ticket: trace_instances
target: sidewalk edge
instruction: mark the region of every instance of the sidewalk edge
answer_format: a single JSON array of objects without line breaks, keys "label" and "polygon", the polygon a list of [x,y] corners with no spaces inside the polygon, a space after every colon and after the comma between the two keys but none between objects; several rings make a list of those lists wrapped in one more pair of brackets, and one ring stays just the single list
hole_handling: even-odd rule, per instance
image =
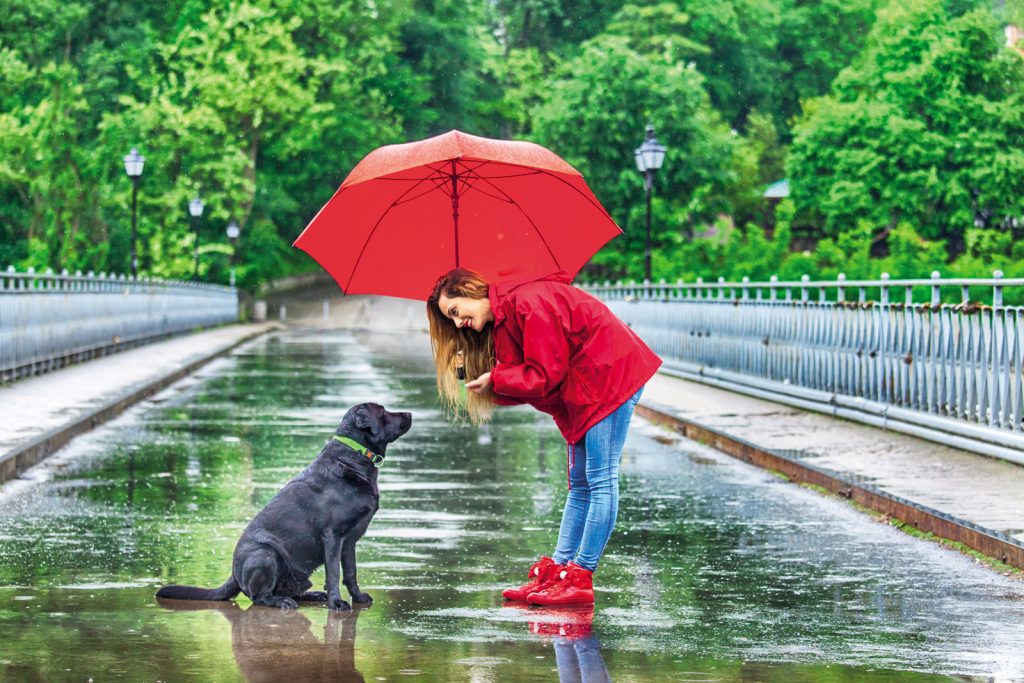
[{"label": "sidewalk edge", "polygon": [[914,502],[893,495],[871,486],[847,481],[830,472],[812,466],[718,430],[674,414],[670,408],[642,400],[635,411],[638,415],[655,423],[664,425],[688,439],[707,445],[725,454],[755,466],[781,473],[793,482],[819,487],[853,502],[860,506],[902,522],[925,534],[930,534],[962,544],[970,549],[1018,569],[1024,569],[1024,545],[998,532]]},{"label": "sidewalk edge", "polygon": [[0,455],[0,485],[15,478],[52,455],[76,437],[116,417],[129,408],[195,371],[204,365],[246,343],[275,329],[275,326],[268,326],[244,336],[230,344],[192,362],[122,396],[115,398],[99,408],[72,421],[38,436]]}]

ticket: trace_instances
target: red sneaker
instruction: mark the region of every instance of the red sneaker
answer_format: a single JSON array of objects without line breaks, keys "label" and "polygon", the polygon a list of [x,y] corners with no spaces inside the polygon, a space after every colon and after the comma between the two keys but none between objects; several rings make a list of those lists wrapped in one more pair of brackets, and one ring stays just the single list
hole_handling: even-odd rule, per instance
[{"label": "red sneaker", "polygon": [[570,562],[559,575],[560,580],[547,587],[529,594],[526,599],[530,604],[545,605],[594,604],[594,597],[592,579],[593,572]]},{"label": "red sneaker", "polygon": [[502,594],[505,599],[525,601],[529,594],[544,589],[557,580],[560,572],[566,568],[556,563],[550,557],[543,557],[532,565],[528,574],[530,581],[520,587],[505,589]]}]

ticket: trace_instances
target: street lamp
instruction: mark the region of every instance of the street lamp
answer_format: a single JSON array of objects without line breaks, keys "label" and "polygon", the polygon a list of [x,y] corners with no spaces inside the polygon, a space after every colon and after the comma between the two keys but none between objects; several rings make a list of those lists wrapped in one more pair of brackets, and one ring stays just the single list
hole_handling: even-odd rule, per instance
[{"label": "street lamp", "polygon": [[654,172],[661,168],[667,148],[659,144],[654,136],[654,126],[649,123],[646,129],[646,137],[642,145],[635,150],[635,157],[638,170],[643,173],[646,192],[647,211],[646,216],[645,267],[645,278],[646,282],[651,282],[651,204]]},{"label": "street lamp", "polygon": [[199,227],[204,208],[204,203],[198,196],[189,202],[188,208],[192,219],[195,236],[194,247],[194,265],[193,280],[198,279],[199,257],[199,242],[200,238]]},{"label": "street lamp", "polygon": [[137,278],[138,270],[137,239],[137,193],[139,181],[144,167],[145,158],[139,154],[136,148],[132,148],[129,154],[124,157],[125,169],[133,184],[132,199],[132,227],[131,250],[131,270],[133,278]]},{"label": "street lamp", "polygon": [[231,243],[232,249],[229,259],[230,277],[230,285],[235,287],[235,274],[234,265],[235,245],[240,233],[240,229],[236,221],[233,218],[229,223],[226,229],[226,233]]}]

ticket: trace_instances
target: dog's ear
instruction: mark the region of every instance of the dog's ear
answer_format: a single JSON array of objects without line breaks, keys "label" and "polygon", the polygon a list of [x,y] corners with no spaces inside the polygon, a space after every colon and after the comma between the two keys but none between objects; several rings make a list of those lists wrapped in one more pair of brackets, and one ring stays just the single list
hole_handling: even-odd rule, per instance
[{"label": "dog's ear", "polygon": [[358,406],[354,414],[354,423],[357,429],[368,434],[373,438],[378,438],[380,426],[378,421],[375,417],[372,404]]},{"label": "dog's ear", "polygon": [[354,423],[357,429],[364,430],[371,428],[372,420],[364,408],[360,407],[354,414]]}]

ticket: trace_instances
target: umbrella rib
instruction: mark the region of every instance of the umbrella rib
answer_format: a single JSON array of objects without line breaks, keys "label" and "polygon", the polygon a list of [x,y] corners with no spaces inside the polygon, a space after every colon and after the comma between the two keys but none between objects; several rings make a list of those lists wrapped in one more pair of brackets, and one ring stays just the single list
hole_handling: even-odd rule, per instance
[{"label": "umbrella rib", "polygon": [[488,184],[505,197],[507,201],[517,208],[522,214],[533,228],[558,269],[563,267],[558,260],[544,236],[532,219],[520,205],[510,196],[501,189],[492,183],[486,178],[480,177],[480,180]]},{"label": "umbrella rib", "polygon": [[398,200],[393,203],[393,206],[401,205],[415,200],[426,195],[439,190],[442,190],[444,183],[435,183],[435,186],[427,189],[425,191],[410,197]]},{"label": "umbrella rib", "polygon": [[[405,197],[423,182],[431,181],[434,185],[433,189],[416,196],[423,196],[431,191],[442,189],[447,181],[441,176],[448,175],[428,163],[427,166],[438,175],[421,178],[393,178],[379,177],[375,180],[416,180],[415,184],[408,188],[392,202],[375,223],[363,245],[343,289],[347,293],[358,266],[373,235],[392,208],[406,202]],[[494,179],[525,176],[537,174],[544,174],[564,184],[581,196],[615,225],[615,222],[600,203],[563,178],[551,171],[509,162],[501,161],[502,165],[522,168],[527,172],[505,176],[493,176]],[[485,182],[504,197],[504,200],[515,206],[532,226],[557,267],[562,267],[540,230],[523,208],[510,196],[491,182],[487,177],[477,175],[471,179]],[[477,166],[469,167],[462,158],[457,161],[474,175],[477,168],[496,162],[490,160],[482,160]],[[495,199],[501,199],[476,187],[477,183],[466,183],[469,189],[474,189]]]},{"label": "umbrella rib", "polygon": [[[531,172],[540,173],[548,176],[566,185],[575,192],[580,195],[596,208],[609,220],[618,227],[615,222],[601,204],[596,199],[589,196],[563,178],[548,170],[514,163],[513,162],[485,160],[478,166],[474,167],[474,169],[490,163],[499,163],[503,165],[526,169]],[[581,173],[578,177],[582,178]],[[479,176],[483,179],[487,178]]]},{"label": "umbrella rib", "polygon": [[477,187],[477,181],[482,180],[479,178],[470,178],[463,181],[467,186],[467,194],[469,190],[474,190],[487,196],[496,199],[496,200],[509,202],[510,201],[508,197],[501,197],[485,191]]},{"label": "umbrella rib", "polygon": [[353,266],[343,291],[347,294],[350,285],[355,273],[369,243],[378,227],[391,210],[400,203],[407,194],[413,191],[416,187],[430,179],[428,176],[419,180],[407,189],[395,199],[381,215],[376,222],[367,237]]}]

